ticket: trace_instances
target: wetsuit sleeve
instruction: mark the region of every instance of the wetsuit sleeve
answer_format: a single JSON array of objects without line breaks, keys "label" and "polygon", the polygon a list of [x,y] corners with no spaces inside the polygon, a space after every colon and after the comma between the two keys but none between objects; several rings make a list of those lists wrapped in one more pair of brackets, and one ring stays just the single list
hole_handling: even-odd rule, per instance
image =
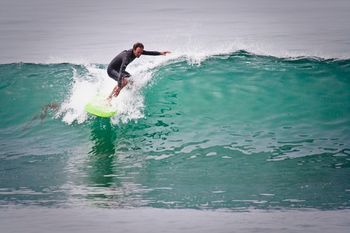
[{"label": "wetsuit sleeve", "polygon": [[142,54],[145,55],[150,55],[154,56],[161,55],[161,53],[157,51],[148,51],[144,50]]}]

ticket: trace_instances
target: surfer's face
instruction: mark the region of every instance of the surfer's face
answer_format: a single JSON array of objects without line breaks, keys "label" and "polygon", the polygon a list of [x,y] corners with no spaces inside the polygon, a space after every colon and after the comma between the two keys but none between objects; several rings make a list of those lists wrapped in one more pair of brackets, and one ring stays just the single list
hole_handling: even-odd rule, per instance
[{"label": "surfer's face", "polygon": [[143,49],[139,47],[138,47],[133,51],[135,56],[138,58],[140,57],[143,52]]}]

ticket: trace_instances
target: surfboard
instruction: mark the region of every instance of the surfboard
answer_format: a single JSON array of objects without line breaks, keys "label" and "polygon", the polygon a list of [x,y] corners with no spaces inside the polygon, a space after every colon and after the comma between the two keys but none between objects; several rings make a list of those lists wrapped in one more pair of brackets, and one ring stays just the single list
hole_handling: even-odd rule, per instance
[{"label": "surfboard", "polygon": [[85,111],[93,115],[106,118],[114,116],[116,114],[116,110],[112,108],[112,107],[104,97],[98,95],[98,96],[93,97],[85,106]]}]

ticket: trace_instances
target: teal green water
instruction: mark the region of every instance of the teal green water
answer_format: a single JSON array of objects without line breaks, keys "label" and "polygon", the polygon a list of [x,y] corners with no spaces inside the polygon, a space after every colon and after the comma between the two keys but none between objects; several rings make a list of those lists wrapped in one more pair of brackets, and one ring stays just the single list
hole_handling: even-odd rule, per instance
[{"label": "teal green water", "polygon": [[[70,95],[79,92],[74,88],[77,76],[89,83],[94,83],[99,77],[84,65],[66,64],[33,64],[21,63],[0,65],[0,119],[0,205],[80,206],[137,207],[143,206],[165,208],[224,209],[265,209],[288,208],[344,209],[350,206],[350,60],[327,60],[310,57],[288,59],[250,54],[242,50],[231,54],[212,56],[198,64],[190,64],[184,59],[175,60],[152,69],[152,80],[141,88],[134,97],[143,99],[141,108],[143,115],[123,122],[91,117],[67,125],[64,115],[49,109],[46,117],[40,114],[42,108],[49,103],[66,103]],[[94,65],[96,69],[104,71],[106,65]]]}]

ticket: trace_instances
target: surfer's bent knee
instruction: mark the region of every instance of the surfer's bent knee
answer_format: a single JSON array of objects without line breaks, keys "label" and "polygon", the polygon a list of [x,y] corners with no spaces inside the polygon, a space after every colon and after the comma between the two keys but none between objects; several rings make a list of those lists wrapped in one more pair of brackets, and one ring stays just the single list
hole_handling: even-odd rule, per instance
[{"label": "surfer's bent knee", "polygon": [[108,69],[107,72],[108,76],[118,82],[119,77],[120,75],[118,74],[120,73],[113,69]]}]

